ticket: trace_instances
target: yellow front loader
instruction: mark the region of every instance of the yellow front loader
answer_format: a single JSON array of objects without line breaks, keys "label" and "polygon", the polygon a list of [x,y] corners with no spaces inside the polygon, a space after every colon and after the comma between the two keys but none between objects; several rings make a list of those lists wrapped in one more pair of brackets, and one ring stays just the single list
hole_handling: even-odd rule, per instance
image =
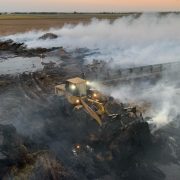
[{"label": "yellow front loader", "polygon": [[102,126],[102,117],[105,115],[110,115],[107,111],[105,107],[105,96],[104,96],[99,92],[96,90],[91,89],[91,88],[88,81],[85,80],[78,77],[77,77],[75,78],[74,78],[66,80],[65,84],[63,84],[55,86],[55,94],[62,96],[65,96],[69,103],[73,105],[75,109],[85,108],[84,109],[100,126]]}]

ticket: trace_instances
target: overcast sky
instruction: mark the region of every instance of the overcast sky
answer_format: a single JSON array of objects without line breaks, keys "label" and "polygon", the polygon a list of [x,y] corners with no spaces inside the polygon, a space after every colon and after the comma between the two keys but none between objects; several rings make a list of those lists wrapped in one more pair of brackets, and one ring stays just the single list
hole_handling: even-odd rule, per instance
[{"label": "overcast sky", "polygon": [[0,11],[6,12],[23,11],[53,11],[70,12],[75,11],[88,12],[86,11],[92,12],[113,11],[167,11],[176,11],[180,10],[180,0],[126,0],[0,0]]}]

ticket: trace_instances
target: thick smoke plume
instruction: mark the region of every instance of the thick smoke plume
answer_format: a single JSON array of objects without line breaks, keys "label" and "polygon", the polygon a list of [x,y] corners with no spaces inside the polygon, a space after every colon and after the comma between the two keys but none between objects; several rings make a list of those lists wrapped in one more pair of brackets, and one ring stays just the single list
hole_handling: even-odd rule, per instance
[{"label": "thick smoke plume", "polygon": [[[22,34],[17,34],[4,37],[2,38],[8,39],[12,39],[19,42],[24,42],[29,48],[34,47],[46,47],[46,48],[63,46],[63,47],[68,49],[83,48],[87,48],[95,52],[95,54],[87,57],[87,60],[91,61],[93,59],[99,59],[107,61],[111,60],[112,66],[121,65],[131,65],[133,66],[145,64],[153,64],[162,62],[177,61],[180,57],[180,30],[180,20],[179,22],[180,15],[171,14],[162,16],[158,14],[144,14],[137,18],[133,16],[123,17],[118,19],[113,22],[106,20],[102,20],[92,19],[91,23],[85,25],[81,23],[77,25],[66,25],[62,28],[56,29],[52,28],[48,31],[32,31]],[[58,35],[58,39],[46,40],[41,40],[37,38],[48,32],[54,33]]]},{"label": "thick smoke plume", "polygon": [[145,110],[144,115],[144,116],[148,116],[152,118],[149,122],[155,125],[155,129],[153,127],[153,131],[154,130],[166,125],[170,122],[176,119],[179,114],[179,107],[180,103],[179,98],[180,97],[179,90],[175,85],[176,84],[171,85],[166,82],[162,81],[154,85],[152,85],[144,83],[137,87],[128,85],[127,86],[123,86],[119,85],[117,87],[113,87],[109,92],[105,91],[117,99],[118,99],[122,102],[130,103],[138,105],[144,109]]},{"label": "thick smoke plume", "polygon": [[[93,59],[97,59],[107,61],[112,68],[135,66],[150,64],[155,64],[169,62],[179,61],[180,57],[180,15],[176,14],[161,15],[157,14],[144,14],[137,18],[130,16],[120,18],[112,22],[108,20],[101,20],[93,19],[90,24],[66,25],[62,28],[56,29],[52,28],[47,31],[31,31],[26,33],[7,36],[0,39],[12,39],[18,42],[24,42],[29,48],[42,47],[49,48],[62,46],[68,50],[73,50],[77,48],[87,48],[91,52],[95,52],[87,56],[86,57],[87,62],[91,62]],[[113,96],[123,101],[134,101],[138,102],[147,101],[152,105],[151,114],[149,115],[153,116],[153,122],[156,123],[157,127],[164,125],[171,121],[178,115],[179,97],[177,87],[177,77],[173,77],[174,83],[169,84],[163,80],[159,83],[153,86],[145,83],[138,87],[118,85],[109,92]],[[41,40],[37,38],[48,32],[50,32],[58,35],[58,39]]]}]

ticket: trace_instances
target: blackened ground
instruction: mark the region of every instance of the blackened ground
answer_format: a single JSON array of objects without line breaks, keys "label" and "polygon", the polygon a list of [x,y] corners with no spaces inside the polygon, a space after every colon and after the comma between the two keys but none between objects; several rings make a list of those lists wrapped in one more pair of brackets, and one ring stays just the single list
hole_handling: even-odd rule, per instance
[{"label": "blackened ground", "polygon": [[9,53],[13,53],[17,55],[28,57],[39,56],[44,53],[46,53],[56,49],[57,48],[54,48],[48,49],[44,48],[28,49],[24,43],[19,43],[15,42],[12,40],[8,40],[4,41],[0,41],[0,51],[7,51]]},{"label": "blackened ground", "polygon": [[[66,79],[70,77],[79,76],[82,72],[83,67],[82,63],[83,59],[75,59],[62,49],[59,52],[63,61],[61,67],[54,66],[50,63],[44,64],[44,70],[33,73],[28,72],[15,76],[4,75],[0,76],[0,125],[0,164],[0,179],[41,179],[79,179],[103,179],[142,180],[146,179],[151,180],[162,180],[166,178],[162,170],[157,167],[164,164],[178,163],[179,157],[179,142],[178,125],[173,131],[171,126],[167,127],[164,131],[160,130],[154,134],[151,134],[148,123],[143,121],[142,117],[128,112],[125,108],[126,104],[120,104],[113,99],[107,106],[110,112],[119,114],[115,119],[107,118],[105,125],[101,129],[95,122],[83,109],[76,111],[62,98],[54,95],[54,86],[61,83]],[[169,133],[176,137],[176,143],[169,137]],[[92,72],[87,75],[91,76]]]},{"label": "blackened ground", "polygon": [[[120,114],[114,119],[107,119],[107,123],[103,128],[99,128],[95,121],[83,110],[76,111],[62,98],[54,95],[50,85],[55,84],[58,79],[48,76],[38,73],[34,74],[23,74],[14,79],[6,77],[6,83],[2,86],[0,95],[1,101],[1,122],[13,125],[2,125],[0,134],[1,136],[1,178],[6,177],[27,177],[30,179],[36,179],[45,172],[46,175],[42,176],[42,179],[57,179],[60,177],[66,179],[128,179],[155,179],[160,180],[165,178],[164,174],[155,166],[155,162],[162,162],[158,158],[164,150],[163,146],[165,142],[161,139],[157,138],[151,134],[148,124],[142,120],[140,116],[132,116],[124,109],[124,105],[120,104],[113,100],[109,106]],[[169,161],[173,160],[168,151],[163,153]],[[36,167],[40,168],[39,172]]]}]

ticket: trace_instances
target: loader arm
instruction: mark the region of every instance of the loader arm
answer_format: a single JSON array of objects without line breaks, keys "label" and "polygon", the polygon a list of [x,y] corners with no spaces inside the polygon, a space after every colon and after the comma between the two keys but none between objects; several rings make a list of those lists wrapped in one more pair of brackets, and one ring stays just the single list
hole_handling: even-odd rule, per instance
[{"label": "loader arm", "polygon": [[92,118],[96,120],[97,123],[101,126],[102,126],[102,122],[101,119],[96,112],[95,113],[81,97],[80,99],[81,103],[86,111],[89,113]]},{"label": "loader arm", "polygon": [[106,114],[107,113],[105,108],[103,104],[95,100],[87,98],[89,99],[87,99],[88,101],[89,102],[96,105],[97,109],[98,109],[97,114],[102,115],[102,114]]}]

